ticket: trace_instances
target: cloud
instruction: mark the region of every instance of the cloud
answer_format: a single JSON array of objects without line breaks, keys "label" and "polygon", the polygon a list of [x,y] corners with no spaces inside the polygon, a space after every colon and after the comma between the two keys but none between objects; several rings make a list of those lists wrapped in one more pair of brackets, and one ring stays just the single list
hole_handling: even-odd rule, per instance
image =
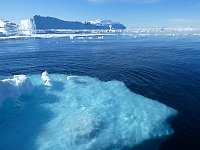
[{"label": "cloud", "polygon": [[116,2],[125,3],[156,3],[164,0],[88,0],[89,2],[94,3],[112,3]]}]

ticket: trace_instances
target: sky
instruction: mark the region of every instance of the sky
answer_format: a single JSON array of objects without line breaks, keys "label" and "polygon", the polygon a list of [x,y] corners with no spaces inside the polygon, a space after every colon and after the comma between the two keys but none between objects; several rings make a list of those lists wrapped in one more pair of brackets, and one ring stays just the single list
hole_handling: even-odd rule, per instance
[{"label": "sky", "polygon": [[86,21],[98,19],[109,19],[113,21],[118,21],[128,27],[142,27],[181,26],[200,26],[200,0],[1,0],[0,7],[0,19],[3,19],[16,22],[17,23],[22,19],[26,19],[31,18],[35,15],[48,16],[56,17],[57,18],[68,21]]}]

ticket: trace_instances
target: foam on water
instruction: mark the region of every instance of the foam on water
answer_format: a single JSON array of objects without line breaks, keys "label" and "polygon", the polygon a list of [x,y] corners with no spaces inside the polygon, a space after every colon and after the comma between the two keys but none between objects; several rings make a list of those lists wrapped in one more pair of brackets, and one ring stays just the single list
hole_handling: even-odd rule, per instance
[{"label": "foam on water", "polygon": [[[46,149],[90,150],[95,149],[128,149],[143,143],[148,140],[164,137],[173,133],[173,130],[170,126],[167,121],[168,118],[175,115],[176,111],[158,102],[136,94],[130,91],[122,82],[114,81],[104,82],[94,78],[81,76],[68,76],[60,74],[52,74],[48,75],[47,72],[42,75],[51,79],[52,86],[48,87],[45,86],[47,80],[43,81],[40,75],[33,75],[29,77],[35,89],[43,87],[43,89],[46,88],[44,95],[52,95],[58,98],[54,103],[45,103],[41,106],[53,114],[51,119],[43,125],[34,142],[36,148],[41,150]],[[32,93],[32,98],[39,95],[37,93]],[[2,86],[0,90],[4,89]]]}]

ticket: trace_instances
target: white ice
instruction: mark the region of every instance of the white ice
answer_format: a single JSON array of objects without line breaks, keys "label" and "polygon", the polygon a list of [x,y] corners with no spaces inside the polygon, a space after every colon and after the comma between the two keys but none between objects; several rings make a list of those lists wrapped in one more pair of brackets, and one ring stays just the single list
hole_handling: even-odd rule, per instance
[{"label": "white ice", "polygon": [[48,86],[52,86],[52,82],[47,71],[46,71],[44,72],[43,72],[41,77],[44,82],[45,85]]},{"label": "white ice", "polygon": [[36,33],[35,32],[36,28],[35,30],[36,27],[33,19],[24,19],[26,20],[21,20],[20,22],[19,29],[22,35],[26,35],[29,36]]},{"label": "white ice", "polygon": [[26,75],[14,75],[14,78],[12,79],[8,79],[0,80],[0,102],[1,106],[2,104],[5,99],[14,98],[15,98],[23,94],[23,93],[27,93],[27,92],[31,91],[32,87],[32,85],[30,81]]}]

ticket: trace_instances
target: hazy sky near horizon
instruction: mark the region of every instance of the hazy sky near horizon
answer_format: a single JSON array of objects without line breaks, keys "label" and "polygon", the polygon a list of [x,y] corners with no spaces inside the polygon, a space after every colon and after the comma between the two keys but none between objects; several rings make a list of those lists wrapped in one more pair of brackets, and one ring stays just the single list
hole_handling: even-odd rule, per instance
[{"label": "hazy sky near horizon", "polygon": [[16,22],[20,22],[18,20],[30,18],[35,15],[50,16],[65,20],[76,21],[85,21],[99,19],[109,19],[114,21],[118,21],[124,24],[129,27],[134,26],[200,26],[200,0],[31,0],[2,0],[0,8],[0,19],[4,19]]}]

